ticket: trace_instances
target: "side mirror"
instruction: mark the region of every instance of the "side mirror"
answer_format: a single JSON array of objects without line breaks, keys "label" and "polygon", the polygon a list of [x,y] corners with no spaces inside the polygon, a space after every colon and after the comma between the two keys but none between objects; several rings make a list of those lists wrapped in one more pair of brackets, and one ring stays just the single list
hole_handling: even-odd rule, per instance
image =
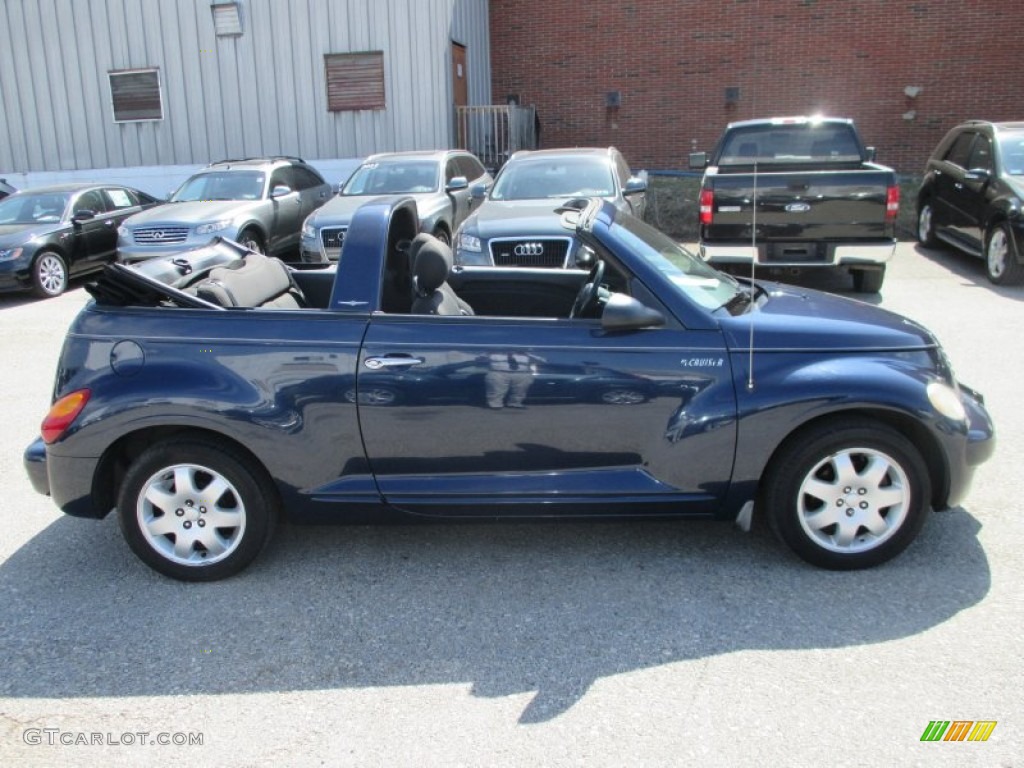
[{"label": "side mirror", "polygon": [[975,168],[967,171],[964,176],[964,180],[967,181],[979,183],[988,182],[991,177],[990,171],[983,168]]},{"label": "side mirror", "polygon": [[624,195],[634,194],[646,191],[647,187],[647,183],[645,179],[635,176],[628,179],[624,189]]},{"label": "side mirror", "polygon": [[452,192],[465,189],[469,186],[467,177],[462,176],[456,176],[451,179],[446,186],[446,191]]},{"label": "side mirror", "polygon": [[486,196],[490,186],[482,182],[474,185],[470,188],[470,194],[473,199],[478,200],[483,200]]},{"label": "side mirror", "polygon": [[660,312],[645,305],[636,299],[620,293],[612,293],[605,305],[601,318],[601,327],[606,330],[633,330],[645,328],[659,327],[665,325],[665,318]]},{"label": "side mirror", "polygon": [[692,170],[702,170],[707,167],[708,159],[706,152],[694,152],[689,154],[689,168]]},{"label": "side mirror", "polygon": [[292,189],[286,185],[281,184],[274,187],[271,192],[271,198],[275,199],[286,196],[292,193]]},{"label": "side mirror", "polygon": [[90,221],[96,218],[96,213],[91,210],[86,209],[75,212],[72,218],[72,223],[75,225],[79,225],[85,222]]}]

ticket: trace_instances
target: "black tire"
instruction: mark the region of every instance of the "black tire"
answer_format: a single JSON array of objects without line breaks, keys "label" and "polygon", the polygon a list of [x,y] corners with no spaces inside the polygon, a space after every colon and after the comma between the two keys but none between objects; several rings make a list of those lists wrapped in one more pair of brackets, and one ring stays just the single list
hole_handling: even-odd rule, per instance
[{"label": "black tire", "polygon": [[859,293],[876,293],[881,290],[885,276],[885,268],[884,266],[879,269],[868,270],[860,269],[852,270],[854,290]]},{"label": "black tire", "polygon": [[1002,222],[992,226],[986,236],[985,251],[986,272],[989,280],[994,284],[1001,285],[1019,285],[1024,283],[1024,267],[1017,260],[1014,246],[1016,242],[1014,235],[1007,223]]},{"label": "black tire", "polygon": [[446,245],[450,247],[451,245],[451,237],[446,228],[442,226],[437,226],[433,232],[433,236]]},{"label": "black tire", "polygon": [[800,557],[813,565],[834,570],[850,570],[877,566],[902,552],[919,533],[930,507],[930,482],[925,462],[912,443],[895,430],[883,424],[862,420],[845,419],[814,425],[786,442],[768,468],[760,502],[772,530]]},{"label": "black tire", "polygon": [[935,235],[934,218],[934,210],[930,199],[925,199],[919,204],[916,236],[921,245],[930,248],[937,248],[940,244]]},{"label": "black tire", "polygon": [[60,255],[53,251],[43,251],[37,255],[33,262],[31,273],[33,294],[40,298],[52,298],[60,295],[66,290],[68,283],[68,273],[66,263]]},{"label": "black tire", "polygon": [[262,238],[257,231],[251,228],[247,228],[238,234],[238,242],[248,249],[262,254],[265,253],[265,245]]},{"label": "black tire", "polygon": [[169,577],[183,581],[211,581],[237,574],[253,561],[271,538],[277,519],[276,491],[263,471],[249,459],[232,449],[199,439],[171,439],[156,444],[144,451],[129,467],[120,490],[117,510],[122,533],[133,552],[151,568]]}]

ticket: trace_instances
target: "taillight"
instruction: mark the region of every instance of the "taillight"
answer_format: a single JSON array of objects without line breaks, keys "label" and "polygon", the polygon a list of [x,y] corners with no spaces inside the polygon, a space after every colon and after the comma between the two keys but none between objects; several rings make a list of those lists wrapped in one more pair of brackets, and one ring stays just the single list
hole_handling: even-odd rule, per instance
[{"label": "taillight", "polygon": [[61,398],[54,403],[41,424],[41,434],[43,441],[47,444],[51,444],[60,438],[71,425],[80,413],[88,401],[91,394],[90,390],[85,389],[75,391]]},{"label": "taillight", "polygon": [[699,204],[699,222],[703,225],[711,225],[713,218],[713,212],[714,194],[712,189],[702,189],[700,193]]},{"label": "taillight", "polygon": [[886,220],[895,220],[898,216],[899,212],[900,194],[899,186],[892,186],[887,188],[886,207]]}]

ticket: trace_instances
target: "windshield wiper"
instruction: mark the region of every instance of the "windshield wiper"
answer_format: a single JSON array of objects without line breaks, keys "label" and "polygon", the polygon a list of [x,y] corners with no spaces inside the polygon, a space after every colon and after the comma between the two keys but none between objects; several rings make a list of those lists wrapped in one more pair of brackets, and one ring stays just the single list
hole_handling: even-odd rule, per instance
[{"label": "windshield wiper", "polygon": [[731,314],[740,314],[734,311],[753,302],[754,289],[747,289],[740,287],[737,293],[717,309],[724,309]]}]

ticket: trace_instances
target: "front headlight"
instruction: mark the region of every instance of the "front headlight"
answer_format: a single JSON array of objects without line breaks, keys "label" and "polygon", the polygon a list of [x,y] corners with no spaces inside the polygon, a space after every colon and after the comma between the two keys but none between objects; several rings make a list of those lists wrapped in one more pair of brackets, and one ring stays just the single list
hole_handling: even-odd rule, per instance
[{"label": "front headlight", "polygon": [[117,231],[119,236],[126,239],[130,238],[130,231],[126,225],[119,226]]},{"label": "front headlight", "polygon": [[301,237],[308,239],[315,239],[316,235],[316,231],[315,228],[309,220],[306,220],[303,224],[301,231]]},{"label": "front headlight", "polygon": [[456,244],[458,249],[460,250],[478,253],[482,251],[481,241],[479,237],[466,233],[460,233]]},{"label": "front headlight", "polygon": [[197,226],[195,232],[199,235],[203,235],[221,231],[230,227],[232,222],[230,219],[226,219]]},{"label": "front headlight", "polygon": [[17,259],[23,254],[23,247],[11,248],[13,249],[0,250],[0,261],[8,261]]},{"label": "front headlight", "polygon": [[927,387],[927,395],[930,403],[942,415],[954,421],[966,421],[967,414],[958,392],[952,387],[942,382],[932,382]]}]

